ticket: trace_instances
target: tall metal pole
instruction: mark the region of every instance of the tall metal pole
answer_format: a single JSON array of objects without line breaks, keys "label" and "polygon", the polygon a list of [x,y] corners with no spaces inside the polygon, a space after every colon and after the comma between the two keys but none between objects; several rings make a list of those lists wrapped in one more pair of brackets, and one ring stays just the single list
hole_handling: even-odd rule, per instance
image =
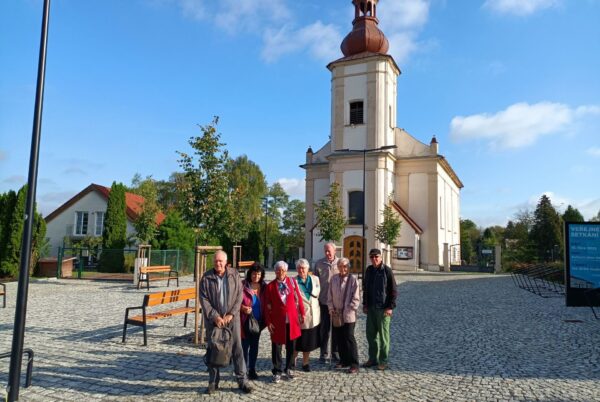
[{"label": "tall metal pole", "polygon": [[367,150],[363,150],[363,181],[362,185],[363,191],[363,208],[362,231],[362,257],[361,255],[362,261],[362,271],[361,278],[364,279],[366,259],[365,257],[366,245],[365,231],[366,211],[366,183],[365,179],[366,173],[366,156]]},{"label": "tall metal pole", "polygon": [[268,219],[268,197],[264,197],[265,203],[265,234],[264,249],[263,253],[264,263],[265,268],[267,264],[268,252],[267,239],[267,235],[268,225],[267,227]]},{"label": "tall metal pole", "polygon": [[15,315],[8,384],[8,402],[18,401],[23,348],[27,305],[29,277],[29,269],[32,245],[32,233],[34,217],[34,206],[36,195],[42,116],[47,46],[50,0],[44,0],[41,37],[38,64],[37,84],[36,93],[32,134],[25,215],[20,257],[20,266]]}]

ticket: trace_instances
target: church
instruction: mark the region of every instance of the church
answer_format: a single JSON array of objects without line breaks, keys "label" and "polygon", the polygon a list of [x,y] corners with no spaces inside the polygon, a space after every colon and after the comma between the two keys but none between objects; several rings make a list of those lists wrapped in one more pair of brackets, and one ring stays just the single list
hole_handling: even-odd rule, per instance
[{"label": "church", "polygon": [[[342,240],[337,245],[342,249],[340,254],[350,259],[353,273],[362,272],[369,248],[384,249],[384,261],[395,270],[414,271],[418,270],[439,271],[453,264],[460,264],[460,191],[463,185],[447,160],[442,156],[435,136],[426,144],[396,126],[397,96],[397,80],[401,72],[393,57],[388,54],[389,43],[383,32],[378,28],[377,7],[379,0],[352,0],[355,10],[352,30],[341,43],[343,57],[330,63],[327,67],[331,73],[331,130],[329,141],[314,153],[310,146],[306,153],[306,162],[301,166],[306,172],[306,222],[305,248],[307,257],[314,260],[323,257],[323,244],[318,231],[314,206],[329,193],[331,183],[339,183],[342,204],[347,220]],[[382,210],[389,204],[402,222],[400,234],[394,245],[384,245],[375,238],[375,229],[383,220]]]}]

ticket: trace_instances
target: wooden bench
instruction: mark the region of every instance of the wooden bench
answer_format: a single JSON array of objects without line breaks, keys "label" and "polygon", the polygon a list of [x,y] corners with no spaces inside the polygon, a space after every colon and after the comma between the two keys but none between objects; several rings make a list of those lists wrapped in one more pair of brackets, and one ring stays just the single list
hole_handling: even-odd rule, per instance
[{"label": "wooden bench", "polygon": [[0,296],[4,297],[3,298],[3,308],[7,307],[6,306],[6,285],[2,283],[0,283]]},{"label": "wooden bench", "polygon": [[[142,306],[136,307],[132,307],[126,308],[122,342],[125,343],[126,339],[126,331],[128,325],[143,326],[144,347],[147,345],[147,323],[156,320],[184,314],[184,327],[187,327],[187,318],[189,313],[194,313],[196,306],[190,306],[190,300],[196,300],[196,288],[189,288],[146,294],[144,297]],[[164,310],[151,313],[147,313],[147,308],[157,306],[171,304],[186,301],[185,306],[176,307],[168,310]],[[130,317],[129,314],[133,310],[141,310],[142,314]]]},{"label": "wooden bench", "polygon": [[240,274],[241,274],[246,271],[244,270],[252,266],[255,262],[256,261],[239,261],[237,265],[237,269]]},{"label": "wooden bench", "polygon": [[[169,286],[171,278],[177,280],[177,287],[179,287],[179,282],[178,271],[171,269],[171,267],[167,265],[168,266],[154,266],[140,267],[138,277],[138,281],[137,288],[139,289],[142,282],[146,282],[147,286],[147,290],[149,291],[150,281],[163,280],[167,280],[167,286]],[[157,276],[154,274],[161,274]],[[168,275],[163,275],[165,273]]]}]

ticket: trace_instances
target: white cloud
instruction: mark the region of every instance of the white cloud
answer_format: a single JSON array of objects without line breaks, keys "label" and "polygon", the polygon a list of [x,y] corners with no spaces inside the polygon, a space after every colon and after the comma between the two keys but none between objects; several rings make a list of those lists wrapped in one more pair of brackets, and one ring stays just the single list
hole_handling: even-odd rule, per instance
[{"label": "white cloud", "polygon": [[600,147],[589,147],[586,152],[590,155],[596,157],[600,157]]},{"label": "white cloud", "polygon": [[598,106],[583,106],[576,108],[572,108],[565,104],[546,102],[541,102],[536,104],[520,103],[515,104],[502,111],[492,114],[486,113],[468,116],[458,116],[453,118],[450,124],[450,135],[452,139],[457,141],[466,140],[483,139],[489,141],[490,145],[495,148],[505,149],[526,147],[536,142],[541,136],[562,133],[568,133],[572,126],[585,116],[592,114],[600,114]]},{"label": "white cloud", "polygon": [[510,14],[520,16],[526,16],[542,10],[559,6],[561,1],[559,0],[486,0],[483,6],[499,14]]},{"label": "white cloud", "polygon": [[291,198],[294,198],[304,200],[305,196],[305,179],[287,178],[281,178],[276,180],[282,187]]},{"label": "white cloud", "polygon": [[264,43],[262,54],[263,59],[268,62],[273,62],[286,54],[305,50],[313,57],[319,60],[329,61],[333,60],[339,56],[339,48],[342,38],[335,26],[323,24],[320,20],[312,24],[295,31],[290,29],[286,26],[278,30],[272,29],[267,30],[263,35]]}]

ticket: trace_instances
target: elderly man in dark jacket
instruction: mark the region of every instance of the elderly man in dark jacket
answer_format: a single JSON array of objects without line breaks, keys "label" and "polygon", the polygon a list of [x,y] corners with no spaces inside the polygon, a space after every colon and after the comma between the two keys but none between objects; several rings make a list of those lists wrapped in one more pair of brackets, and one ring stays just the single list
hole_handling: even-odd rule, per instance
[{"label": "elderly man in dark jacket", "polygon": [[396,305],[397,289],[395,279],[391,268],[383,263],[380,249],[372,249],[369,254],[372,264],[366,270],[363,281],[363,311],[367,315],[366,332],[369,350],[369,359],[362,367],[375,367],[380,370],[385,370],[387,367],[390,343],[390,325],[392,312]]},{"label": "elderly man in dark jacket", "polygon": [[[243,295],[241,281],[237,271],[227,267],[227,254],[222,251],[216,251],[214,258],[214,269],[207,271],[203,276],[200,283],[200,293],[199,297],[204,317],[206,328],[206,335],[208,343],[208,350],[211,350],[211,336],[214,328],[227,326],[232,329],[232,358],[239,387],[243,392],[248,393],[252,391],[251,387],[247,384],[246,370],[241,343],[240,310]],[[220,369],[211,365],[207,362],[209,373],[209,383],[206,393],[211,394],[218,390],[220,378]]]}]

